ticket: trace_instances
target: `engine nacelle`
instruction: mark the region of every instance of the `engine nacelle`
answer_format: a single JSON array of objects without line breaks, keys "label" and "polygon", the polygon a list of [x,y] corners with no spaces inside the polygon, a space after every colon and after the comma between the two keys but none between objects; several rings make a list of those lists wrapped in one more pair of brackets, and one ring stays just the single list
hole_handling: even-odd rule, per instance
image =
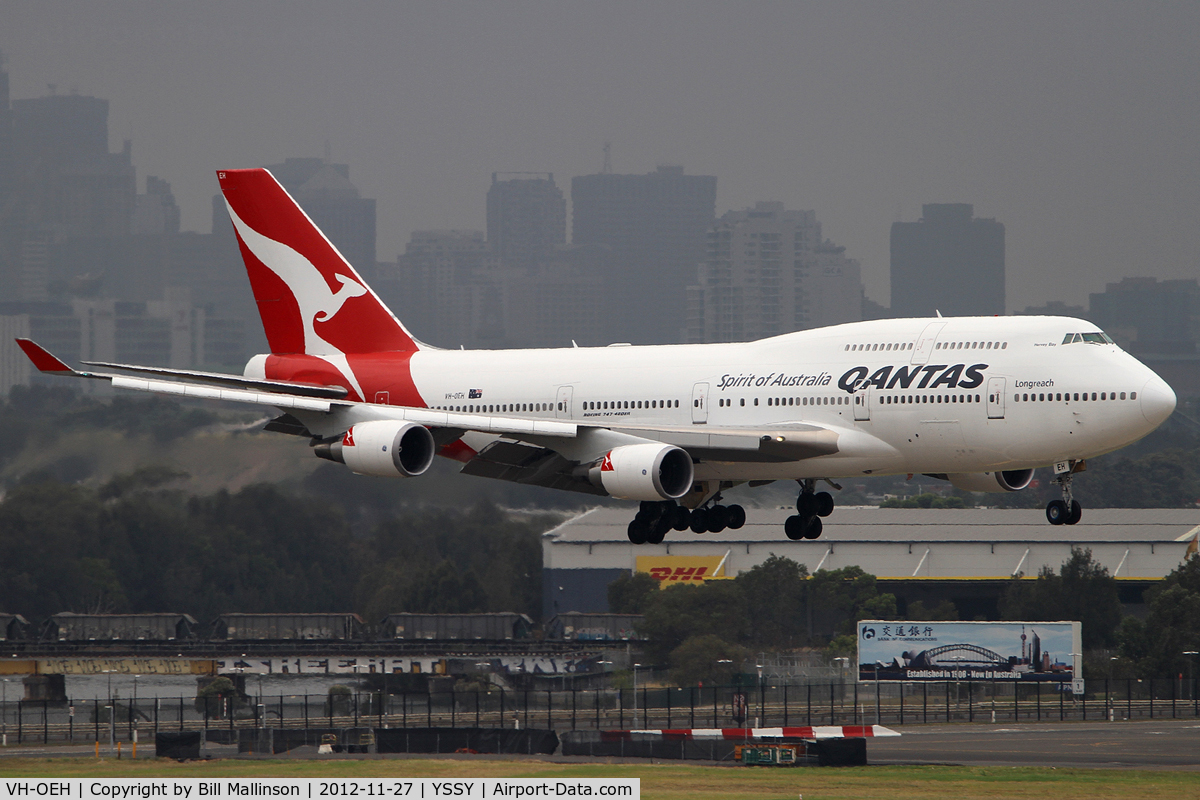
[{"label": "engine nacelle", "polygon": [[1033,469],[994,472],[949,474],[945,476],[955,487],[967,491],[982,492],[1018,491],[1027,487],[1033,478]]},{"label": "engine nacelle", "polygon": [[437,449],[432,434],[423,426],[410,422],[382,420],[357,423],[345,434],[340,442],[319,445],[315,448],[316,456],[346,464],[354,473],[387,477],[413,477],[423,474],[430,467]]},{"label": "engine nacelle", "polygon": [[665,444],[648,443],[622,446],[613,449],[588,473],[592,483],[603,488],[614,498],[652,501],[680,498],[691,489],[694,474],[691,456],[681,448]]}]

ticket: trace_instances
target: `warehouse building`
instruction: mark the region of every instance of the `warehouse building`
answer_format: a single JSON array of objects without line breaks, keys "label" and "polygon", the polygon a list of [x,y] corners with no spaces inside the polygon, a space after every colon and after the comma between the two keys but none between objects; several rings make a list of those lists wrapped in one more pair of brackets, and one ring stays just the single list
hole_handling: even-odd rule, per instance
[{"label": "warehouse building", "polygon": [[623,573],[646,571],[667,585],[735,577],[777,554],[805,565],[810,573],[856,565],[879,578],[881,591],[896,593],[902,613],[909,602],[922,601],[928,606],[950,599],[957,605],[960,618],[995,617],[998,600],[1012,578],[1034,579],[1044,565],[1058,571],[1075,548],[1084,548],[1120,582],[1122,602],[1135,613],[1144,591],[1178,567],[1195,549],[1200,523],[1200,509],[1086,509],[1079,525],[1049,526],[1042,510],[1010,509],[884,509],[872,507],[845,507],[826,517],[823,536],[817,540],[790,541],[783,534],[784,520],[795,511],[786,508],[750,510],[745,527],[712,535],[672,531],[661,545],[631,545],[626,533],[633,509],[595,508],[543,534],[543,618],[566,612],[607,612],[607,585]]}]

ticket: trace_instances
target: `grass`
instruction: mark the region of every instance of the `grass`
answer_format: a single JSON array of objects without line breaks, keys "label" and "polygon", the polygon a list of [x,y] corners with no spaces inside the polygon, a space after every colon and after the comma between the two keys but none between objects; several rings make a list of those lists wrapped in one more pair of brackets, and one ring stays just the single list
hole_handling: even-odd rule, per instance
[{"label": "grass", "polygon": [[28,777],[191,778],[468,778],[641,778],[642,798],[692,800],[723,798],[734,800],[867,798],[886,796],[890,800],[915,800],[941,796],[961,800],[1001,800],[1008,797],[1065,800],[1100,798],[1200,798],[1200,772],[943,766],[900,766],[845,768],[767,768],[662,764],[569,764],[531,760],[390,759],[386,760],[221,760],[181,763],[163,760],[122,761],[86,759],[5,759],[0,762],[0,778]]}]

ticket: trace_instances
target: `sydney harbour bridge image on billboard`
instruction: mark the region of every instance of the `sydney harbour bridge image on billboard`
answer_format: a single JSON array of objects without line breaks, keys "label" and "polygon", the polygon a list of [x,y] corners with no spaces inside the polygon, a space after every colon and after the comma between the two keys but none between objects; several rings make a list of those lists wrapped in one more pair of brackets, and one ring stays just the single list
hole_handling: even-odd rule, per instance
[{"label": "sydney harbour bridge image on billboard", "polygon": [[859,681],[981,680],[1070,682],[1080,677],[1081,632],[1079,622],[894,622],[868,620],[858,623],[858,649]]}]

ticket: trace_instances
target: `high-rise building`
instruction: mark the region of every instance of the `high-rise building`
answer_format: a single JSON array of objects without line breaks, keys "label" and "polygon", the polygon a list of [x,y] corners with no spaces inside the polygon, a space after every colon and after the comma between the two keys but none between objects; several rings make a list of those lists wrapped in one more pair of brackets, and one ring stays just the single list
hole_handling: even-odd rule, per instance
[{"label": "high-rise building", "polygon": [[128,236],[136,194],[135,176],[129,140],[120,153],[108,153],[108,101],[94,97],[52,94],[46,97],[12,101],[13,121],[13,168],[24,193],[20,200],[23,228],[51,232],[56,240],[74,236]]},{"label": "high-rise building", "polygon": [[895,222],[891,229],[891,316],[896,317],[915,317],[934,316],[1001,315],[1005,313],[1005,226],[993,219],[974,218],[972,204],[923,204],[922,219],[917,222]]},{"label": "high-rise building", "polygon": [[1139,354],[1182,355],[1195,353],[1200,334],[1200,285],[1195,279],[1159,280],[1149,277],[1123,278],[1120,282],[1107,284],[1105,292],[1090,294],[1089,318],[1113,337],[1122,347]]},{"label": "high-rise building", "polygon": [[373,286],[382,298],[418,338],[435,345],[446,347],[484,346],[503,337],[502,306],[499,285],[500,260],[490,252],[483,232],[466,230],[434,230],[413,232],[404,252],[397,260],[393,274],[382,274]]},{"label": "high-rise building", "polygon": [[687,287],[695,283],[697,267],[705,260],[707,234],[715,219],[716,177],[685,175],[682,166],[661,166],[654,172],[643,175],[596,174],[572,178],[573,245],[598,248],[603,254],[596,262],[604,292],[601,300],[607,332],[613,339],[642,344],[683,342],[687,320]]},{"label": "high-rise building", "polygon": [[750,341],[783,333],[860,320],[862,316],[862,288],[859,263],[844,256],[844,248],[822,238],[821,227],[813,211],[788,211],[781,202],[758,202],[753,209],[728,212],[709,230],[707,256],[698,273],[698,284],[689,289],[689,343]]},{"label": "high-rise building", "polygon": [[180,212],[168,182],[154,176],[146,176],[146,193],[137,195],[131,223],[131,231],[135,235],[179,234],[181,221]]},{"label": "high-rise building", "polygon": [[[374,277],[376,269],[376,200],[361,197],[358,189],[349,181],[349,165],[329,163],[322,158],[286,158],[285,162],[267,167],[354,268],[369,282]],[[221,228],[228,228],[227,216]],[[218,229],[214,219],[214,231]],[[224,203],[220,205],[223,214]]]},{"label": "high-rise building", "polygon": [[493,173],[491,185],[487,194],[487,241],[492,252],[502,258],[509,267],[535,269],[552,258],[566,243],[566,202],[562,191],[555,185],[552,173]]}]

